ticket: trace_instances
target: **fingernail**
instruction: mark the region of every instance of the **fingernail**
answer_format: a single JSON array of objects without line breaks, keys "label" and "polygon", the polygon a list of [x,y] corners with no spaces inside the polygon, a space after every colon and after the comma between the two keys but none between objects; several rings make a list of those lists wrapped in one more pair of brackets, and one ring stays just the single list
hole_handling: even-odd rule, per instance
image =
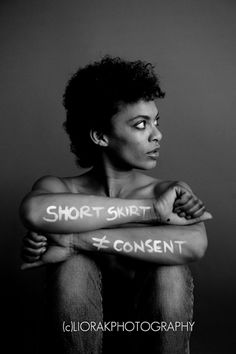
[{"label": "fingernail", "polygon": [[46,249],[45,247],[41,249],[41,253],[43,253],[47,250]]}]

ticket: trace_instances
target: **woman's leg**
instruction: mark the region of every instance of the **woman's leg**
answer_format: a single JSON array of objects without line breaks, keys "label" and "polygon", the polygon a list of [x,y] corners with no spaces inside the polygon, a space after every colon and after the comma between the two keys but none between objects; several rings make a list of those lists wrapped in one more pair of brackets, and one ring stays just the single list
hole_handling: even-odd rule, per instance
[{"label": "woman's leg", "polygon": [[[127,260],[121,260],[111,256],[108,264],[104,262],[102,270],[103,279],[103,307],[104,321],[108,323],[115,322],[117,324],[112,331],[104,331],[103,350],[103,354],[128,354],[132,353],[132,339],[130,333],[123,329],[123,324],[128,321],[132,320],[133,288],[132,279],[133,281],[133,271],[130,267],[130,262]],[[112,265],[112,259],[116,263]]]},{"label": "woman's leg", "polygon": [[[136,319],[140,321],[147,321],[151,323],[155,321],[159,322],[163,322],[162,330],[156,331],[138,332],[136,343],[137,352],[141,353],[146,348],[152,348],[148,354],[185,354],[189,353],[189,343],[191,331],[191,327],[179,327],[176,331],[170,328],[167,330],[170,323],[175,326],[176,321],[185,324],[192,321],[193,311],[193,283],[190,271],[187,266],[163,266],[159,267],[151,266],[148,271],[145,266],[143,271],[137,272],[136,284],[137,292],[135,302],[135,307]],[[140,346],[143,346],[140,352]],[[155,331],[158,328],[154,327]],[[167,325],[165,328],[165,322]]]},{"label": "woman's leg", "polygon": [[[100,270],[96,262],[92,259],[83,254],[79,254],[62,263],[55,265],[49,267],[48,272],[47,284],[48,304],[48,311],[50,315],[49,330],[54,336],[54,341],[53,345],[55,353],[72,354],[78,353],[83,354],[95,354],[102,353],[102,331],[87,330],[88,326],[92,321],[98,323],[103,320],[101,285],[101,275]],[[63,331],[63,322],[64,326],[68,325],[67,330],[71,329],[74,325],[74,330],[70,331]],[[84,331],[78,330],[78,323],[85,322],[81,327]],[[58,346],[56,352],[54,344]]]}]

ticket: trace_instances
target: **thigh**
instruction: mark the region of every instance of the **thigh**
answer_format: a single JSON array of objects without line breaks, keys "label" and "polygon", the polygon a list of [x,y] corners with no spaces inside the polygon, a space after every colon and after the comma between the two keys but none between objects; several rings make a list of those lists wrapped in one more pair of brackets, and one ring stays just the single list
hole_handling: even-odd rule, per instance
[{"label": "thigh", "polygon": [[[54,348],[57,348],[57,352],[65,354],[84,353],[90,352],[93,353],[100,353],[102,344],[102,331],[82,331],[78,330],[78,323],[98,323],[103,321],[102,296],[102,288],[101,273],[99,263],[92,258],[83,254],[79,254],[62,263],[49,266],[47,272],[47,311],[49,327],[48,331],[50,339]],[[64,332],[65,325],[69,325],[72,331]]]},{"label": "thigh", "polygon": [[47,270],[47,288],[52,294],[54,299],[60,299],[64,301],[71,299],[75,296],[77,299],[81,298],[81,301],[93,296],[97,295],[101,298],[102,283],[101,278],[101,272],[100,268],[99,263],[92,258],[86,255],[82,254],[78,254],[70,258],[66,261],[61,263],[49,266]]},{"label": "thigh", "polygon": [[124,330],[124,325],[127,321],[131,321],[133,312],[132,310],[134,290],[133,283],[134,276],[133,265],[128,259],[121,259],[114,257],[110,257],[105,260],[102,274],[103,284],[103,300],[104,322],[116,322],[116,325],[113,330],[104,332],[104,353],[111,354],[109,353],[118,354],[122,353],[124,354],[132,353],[131,333]]},{"label": "thigh", "polygon": [[[135,299],[134,304],[135,310],[138,310],[142,313],[143,308],[143,316],[147,316],[155,318],[158,313],[162,317],[171,317],[178,313],[178,312],[185,311],[187,315],[185,316],[190,320],[192,317],[193,295],[193,281],[191,273],[188,266],[184,265],[176,266],[159,266],[152,265],[148,266],[144,266],[141,270],[137,270],[135,281]],[[151,309],[150,313],[148,313],[148,309]]]},{"label": "thigh", "polygon": [[[176,266],[163,266],[159,267],[152,265],[149,267],[144,266],[142,270],[137,272],[135,285],[136,287],[136,292],[134,304],[135,320],[142,322],[145,321],[163,326],[157,331],[150,330],[146,332],[139,332],[136,341],[136,352],[141,353],[148,341],[150,345],[150,353],[160,353],[181,354],[188,353],[190,335],[192,328],[190,324],[192,320],[193,312],[193,280],[189,269],[186,265]],[[180,322],[184,326],[176,328],[175,324]],[[155,330],[158,328],[156,325]]]}]

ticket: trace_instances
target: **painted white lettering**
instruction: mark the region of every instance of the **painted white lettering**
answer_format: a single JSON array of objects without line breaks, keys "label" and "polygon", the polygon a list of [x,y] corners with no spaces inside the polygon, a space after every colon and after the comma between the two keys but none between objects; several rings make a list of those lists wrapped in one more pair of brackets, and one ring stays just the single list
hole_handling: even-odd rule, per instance
[{"label": "painted white lettering", "polygon": [[[82,219],[86,217],[94,217],[99,218],[101,215],[101,211],[106,208],[101,206],[92,207],[85,205],[81,206],[79,209],[74,206],[64,206],[60,205],[58,206],[52,205],[47,208],[47,214],[49,215],[43,217],[43,220],[50,222],[55,222],[58,220],[65,220],[63,221],[74,220],[80,218]],[[141,216],[145,219],[147,211],[152,208],[147,206],[141,206],[132,205],[128,206],[112,206],[106,209],[107,215],[106,221],[112,221],[118,218],[123,218],[134,215]]]},{"label": "painted white lettering", "polygon": [[123,210],[125,208],[121,207],[117,207],[117,212],[119,219],[121,216],[126,217],[127,216],[127,212],[126,215]]},{"label": "painted white lettering", "polygon": [[52,211],[53,210],[54,210],[58,207],[54,206],[48,206],[46,210],[47,214],[54,216],[52,217],[54,218],[43,217],[43,221],[44,220],[48,222],[56,222],[58,220],[58,216],[57,213]]},{"label": "painted white lettering", "polygon": [[152,246],[149,244],[153,242],[153,240],[151,239],[149,239],[145,241],[145,245],[147,248],[147,252],[151,253],[155,251],[154,250]]},{"label": "painted white lettering", "polygon": [[123,250],[128,253],[132,252],[133,251],[133,247],[129,242],[125,242],[123,246]]},{"label": "painted white lettering", "polygon": [[129,207],[130,211],[130,215],[136,215],[140,216],[139,212],[138,211],[138,207],[134,205],[132,205]]},{"label": "painted white lettering", "polygon": [[182,252],[182,244],[187,243],[187,241],[175,241],[175,243],[177,243],[179,247],[179,251],[181,255]]},{"label": "painted white lettering", "polygon": [[[156,240],[148,239],[144,241],[143,240],[135,241],[124,241],[118,239],[113,242],[113,249],[118,252],[122,252],[129,253],[133,252],[136,253],[140,252],[144,253],[146,252],[151,253],[155,252],[156,253],[165,253],[170,252],[172,255],[175,251],[173,242],[178,245],[178,252],[182,254],[182,244],[187,242],[185,241],[176,241],[168,240],[170,241],[162,240]],[[112,243],[110,242],[105,235],[101,238],[92,237],[93,242],[93,246],[97,247],[98,250],[103,249],[109,248],[108,244]]]},{"label": "painted white lettering", "polygon": [[125,243],[121,240],[116,240],[113,245],[114,250],[115,250],[119,252],[123,251],[122,250],[122,245],[121,248],[118,248],[119,243],[120,244],[121,244]]},{"label": "painted white lettering", "polygon": [[[70,220],[76,220],[79,216],[79,211],[76,207],[72,207],[68,209],[68,214],[67,219],[64,220],[72,219]],[[73,214],[74,212],[74,216]]]},{"label": "painted white lettering", "polygon": [[112,214],[115,216],[111,217],[107,217],[107,220],[110,221],[115,220],[117,217],[117,211],[116,211],[114,206],[110,207],[109,207],[107,211],[108,214]]},{"label": "painted white lettering", "polygon": [[127,216],[129,215],[129,208],[126,206],[125,208]]},{"label": "painted white lettering", "polygon": [[161,241],[159,240],[154,240],[153,244],[154,250],[154,252],[161,253],[162,253],[162,250],[160,245],[157,245],[161,243]]},{"label": "painted white lettering", "polygon": [[167,241],[163,241],[163,248],[165,253],[167,252],[167,248],[171,253],[174,253],[174,246],[172,240],[170,240],[169,243],[169,245]]},{"label": "painted white lettering", "polygon": [[85,205],[86,206],[82,206],[80,209],[80,216],[81,220],[84,216],[90,217],[93,216],[90,212],[90,207]]},{"label": "painted white lettering", "polygon": [[93,246],[97,247],[98,250],[103,249],[105,249],[109,247],[109,246],[106,245],[110,243],[109,239],[108,241],[106,236],[105,234],[102,238],[98,238],[92,237],[92,240],[96,242],[93,243]]},{"label": "painted white lettering", "polygon": [[96,213],[96,217],[99,218],[100,216],[100,211],[104,209],[104,207],[92,207],[92,208],[95,212]]},{"label": "painted white lettering", "polygon": [[134,241],[134,252],[137,252],[138,250],[142,252],[145,252],[145,248],[144,243],[141,239],[140,244],[138,244],[138,243]]},{"label": "painted white lettering", "polygon": [[143,214],[142,215],[144,219],[146,215],[146,211],[151,209],[151,207],[147,206],[140,206],[139,208],[142,210]]},{"label": "painted white lettering", "polygon": [[64,218],[66,222],[67,221],[69,217],[69,209],[67,205],[65,208],[62,208],[61,204],[60,206],[59,204],[58,210],[59,220],[62,220],[64,214]]}]

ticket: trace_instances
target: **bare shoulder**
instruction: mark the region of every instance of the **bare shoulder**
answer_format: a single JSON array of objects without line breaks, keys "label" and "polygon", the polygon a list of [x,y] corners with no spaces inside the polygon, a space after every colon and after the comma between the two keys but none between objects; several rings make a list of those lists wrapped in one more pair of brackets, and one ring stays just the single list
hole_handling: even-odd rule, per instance
[{"label": "bare shoulder", "polygon": [[88,173],[83,173],[85,174],[77,175],[79,176],[65,177],[61,178],[61,179],[68,189],[70,193],[89,194],[94,194],[92,189],[91,187],[95,184],[91,182],[90,177]]},{"label": "bare shoulder", "polygon": [[58,177],[49,175],[41,177],[33,184],[33,185],[31,194],[50,193],[66,193],[70,192],[63,178]]},{"label": "bare shoulder", "polygon": [[140,173],[138,176],[138,183],[134,184],[135,186],[131,191],[129,196],[127,197],[136,198],[153,198],[161,194],[170,186],[173,181],[169,181],[163,180],[156,178]]},{"label": "bare shoulder", "polygon": [[138,187],[133,190],[132,194],[137,198],[156,198],[162,194],[170,187],[175,184],[177,184],[181,185],[187,189],[191,190],[190,186],[185,182],[184,181],[170,180],[164,180],[141,174],[140,179],[140,183]]}]

